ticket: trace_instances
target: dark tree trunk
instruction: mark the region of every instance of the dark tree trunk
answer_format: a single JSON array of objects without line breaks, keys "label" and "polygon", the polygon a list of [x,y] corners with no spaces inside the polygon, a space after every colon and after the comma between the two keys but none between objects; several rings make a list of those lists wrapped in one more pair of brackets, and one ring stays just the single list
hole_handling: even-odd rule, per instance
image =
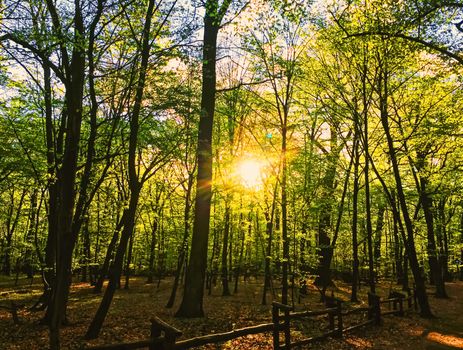
[{"label": "dark tree trunk", "polygon": [[113,264],[109,272],[109,282],[99,307],[85,335],[85,339],[94,339],[98,337],[110,306],[115,292],[118,287],[122,271],[123,262],[129,240],[132,235],[133,231],[140,190],[139,186],[134,188],[133,188],[131,193],[129,207],[126,211],[126,215],[123,216],[124,220],[122,233]]},{"label": "dark tree trunk", "polygon": [[155,256],[156,238],[158,225],[157,218],[155,218],[153,224],[152,223],[151,234],[150,250],[149,265],[149,272],[148,276],[147,281],[149,284],[154,282],[155,266]]},{"label": "dark tree trunk", "polygon": [[107,250],[103,264],[99,272],[98,278],[94,287],[93,291],[96,293],[100,293],[102,289],[104,281],[109,272],[111,260],[114,254],[117,244],[119,240],[119,234],[123,227],[124,223],[126,220],[127,211],[128,210],[124,209],[122,216],[118,222],[114,231],[113,235],[109,244]]},{"label": "dark tree trunk", "polygon": [[403,255],[402,241],[400,239],[399,234],[398,221],[401,218],[397,218],[396,215],[393,215],[393,222],[394,256],[394,265],[395,269],[394,270],[397,281],[398,284],[402,284],[404,276]]},{"label": "dark tree trunk", "polygon": [[379,203],[378,208],[376,225],[375,232],[374,256],[374,260],[376,268],[377,273],[379,273],[381,260],[381,246],[382,234],[384,223],[384,216],[386,208],[384,204],[383,203]]},{"label": "dark tree trunk", "polygon": [[204,21],[204,33],[202,73],[201,110],[199,125],[197,155],[198,164],[194,219],[190,259],[186,276],[184,294],[180,307],[176,314],[177,317],[204,317],[203,304],[204,285],[207,265],[207,256],[211,202],[212,160],[212,136],[215,105],[216,83],[216,61],[217,37],[221,21],[230,3],[229,1],[224,1],[220,7],[218,0],[207,0]]},{"label": "dark tree trunk", "polygon": [[228,254],[231,254],[232,251],[228,252],[228,242],[230,230],[230,212],[231,210],[229,206],[228,199],[227,200],[225,211],[225,218],[224,229],[222,251],[222,264],[221,269],[222,289],[223,287],[222,294],[224,296],[229,296],[230,294],[229,286],[228,281],[228,273],[227,262]]},{"label": "dark tree trunk", "polygon": [[85,221],[85,223],[83,231],[83,250],[81,260],[81,269],[82,271],[81,282],[87,282],[88,276],[89,275],[90,275],[91,285],[93,282],[93,278],[91,272],[89,268],[89,265],[91,261],[91,250],[90,245],[91,247],[89,227],[89,222],[88,217]]},{"label": "dark tree trunk", "polygon": [[168,308],[172,308],[174,304],[179,283],[182,271],[186,260],[188,245],[188,241],[190,226],[191,195],[192,190],[193,186],[193,174],[190,173],[188,179],[188,184],[186,190],[185,202],[184,213],[184,231],[182,243],[178,260],[178,263],[171,294],[166,306]]},{"label": "dark tree trunk", "polygon": [[6,243],[4,251],[4,255],[3,272],[5,275],[10,276],[12,268],[11,264],[12,240],[15,231],[21,214],[24,200],[26,193],[25,188],[21,193],[17,207],[15,209],[15,193],[14,188],[11,191],[11,193],[6,221],[6,230],[7,228],[6,237]]},{"label": "dark tree trunk", "polygon": [[266,245],[265,269],[264,274],[264,284],[262,300],[262,305],[266,305],[267,302],[266,297],[267,292],[271,285],[271,268],[272,248],[272,244],[273,224],[272,220],[273,214],[273,208],[272,211],[272,215],[267,212],[265,213],[266,223],[267,247]]},{"label": "dark tree trunk", "polygon": [[359,182],[359,167],[360,155],[359,150],[358,131],[356,131],[354,137],[353,157],[354,159],[354,179],[352,199],[353,202],[352,206],[352,244],[353,254],[352,279],[351,302],[358,302],[357,292],[357,288],[359,280],[359,269],[358,246],[358,204]]},{"label": "dark tree trunk", "polygon": [[38,228],[38,220],[39,216],[38,207],[38,191],[35,187],[31,193],[30,202],[29,225],[25,240],[27,245],[24,258],[25,262],[24,270],[28,278],[32,279],[34,274],[33,261],[33,244]]},{"label": "dark tree trunk", "polygon": [[[370,190],[369,169],[370,165],[369,154],[369,140],[368,117],[368,98],[367,85],[366,87],[368,70],[367,64],[368,64],[366,56],[364,58],[362,69],[362,89],[363,111],[363,131],[364,135],[363,140],[363,145],[365,161],[364,173],[365,183],[365,192],[366,226],[367,242],[368,250],[369,284],[371,293],[375,294],[375,275],[373,255],[373,234],[371,218],[371,201]],[[365,51],[363,55],[367,55]]]},{"label": "dark tree trunk", "polygon": [[314,283],[322,289],[322,298],[324,298],[324,292],[331,281],[330,266],[333,249],[329,235],[331,227],[331,222],[333,207],[333,195],[335,187],[336,170],[339,158],[340,149],[337,140],[337,131],[335,126],[331,125],[330,127],[331,133],[331,139],[330,143],[331,149],[327,159],[328,165],[324,176],[322,180],[322,185],[323,189],[318,222],[318,237],[319,261],[317,269],[317,276]]},{"label": "dark tree trunk", "polygon": [[421,189],[420,198],[425,218],[427,229],[427,249],[429,265],[431,272],[432,278],[436,288],[436,296],[442,298],[446,298],[447,296],[445,289],[445,284],[442,272],[442,268],[438,254],[437,245],[436,245],[434,228],[433,201],[427,191],[427,180],[424,178],[420,178],[420,191]]},{"label": "dark tree trunk", "polygon": [[[34,310],[42,310],[46,309],[50,302],[51,292],[51,287],[54,283],[55,271],[57,224],[57,189],[55,179],[55,144],[54,139],[55,131],[53,125],[51,78],[51,69],[47,64],[42,63],[44,78],[44,93],[45,115],[45,127],[46,135],[47,157],[48,193],[48,209],[47,216],[48,226],[47,239],[45,249],[44,268],[42,268],[42,276],[44,287],[44,291],[42,295],[34,306]],[[56,153],[63,147],[57,142],[56,147]],[[45,318],[44,321],[50,321]]]},{"label": "dark tree trunk", "polygon": [[125,282],[124,289],[129,289],[130,271],[130,267],[132,259],[133,247],[134,236],[135,232],[132,232],[132,234],[130,236],[128,249],[127,254],[125,270]]},{"label": "dark tree trunk", "polygon": [[[241,268],[243,260],[244,247],[245,243],[245,235],[246,237],[244,230],[240,230],[241,235],[240,240],[240,247],[239,254],[238,263],[235,267],[235,280],[234,289],[233,293],[236,294],[238,291],[238,285],[239,277],[241,273]],[[251,237],[251,225],[249,222],[248,231],[248,237]]]},{"label": "dark tree trunk", "polygon": [[449,264],[449,242],[450,238],[447,230],[447,226],[451,219],[453,214],[449,213],[448,220],[445,209],[446,205],[446,198],[439,199],[437,210],[438,225],[437,226],[437,237],[440,243],[441,252],[440,257],[441,264],[442,268],[443,278],[445,282],[449,282],[453,279],[449,271],[448,262]]}]

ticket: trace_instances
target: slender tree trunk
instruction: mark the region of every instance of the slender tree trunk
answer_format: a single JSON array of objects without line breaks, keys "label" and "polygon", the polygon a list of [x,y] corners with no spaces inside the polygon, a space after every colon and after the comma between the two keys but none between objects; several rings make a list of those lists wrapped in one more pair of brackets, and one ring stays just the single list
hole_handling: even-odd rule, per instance
[{"label": "slender tree trunk", "polygon": [[442,266],[441,266],[435,239],[434,224],[433,205],[433,201],[427,192],[427,180],[423,178],[420,178],[420,185],[421,189],[420,198],[425,218],[427,229],[427,249],[429,265],[436,289],[436,296],[442,298],[446,298],[447,296],[445,289],[445,284],[442,272]]},{"label": "slender tree trunk", "polygon": [[[35,305],[34,310],[42,310],[46,309],[50,302],[51,294],[51,287],[54,283],[55,271],[57,224],[57,190],[55,178],[55,131],[53,125],[52,98],[51,81],[51,70],[49,66],[42,62],[44,85],[45,123],[47,154],[48,195],[48,210],[47,214],[48,228],[45,250],[44,266],[42,268],[42,276],[44,287],[44,292]],[[58,142],[56,145],[56,153],[62,148]],[[44,317],[43,323],[50,321]]]},{"label": "slender tree trunk", "polygon": [[94,293],[100,293],[102,289],[104,281],[109,272],[111,260],[114,254],[117,244],[119,240],[119,234],[123,227],[124,223],[126,220],[127,211],[128,210],[124,209],[122,216],[118,222],[115,229],[107,250],[105,258],[102,266],[99,272],[98,278],[95,285],[93,289]]},{"label": "slender tree trunk", "polygon": [[190,172],[186,191],[184,213],[184,233],[179,255],[177,268],[175,276],[171,294],[166,306],[168,308],[173,307],[175,300],[180,278],[186,259],[186,257],[188,246],[188,241],[190,226],[191,195],[192,190],[193,186],[193,176]]},{"label": "slender tree trunk", "polygon": [[282,303],[286,305],[288,304],[288,284],[289,262],[290,259],[289,254],[289,247],[290,245],[288,233],[287,202],[287,161],[286,157],[287,145],[286,146],[287,138],[287,117],[285,112],[284,120],[284,124],[282,128],[282,167],[281,190],[281,200],[282,222],[282,232],[283,248],[282,271]]},{"label": "slender tree trunk", "polygon": [[[375,230],[374,255],[374,260],[375,266],[377,273],[379,273],[381,260],[381,249],[382,233],[384,225],[384,216],[386,209],[385,205],[383,203],[379,203],[378,208],[376,226]],[[386,257],[388,256],[386,253]],[[387,240],[387,235],[386,238]]]},{"label": "slender tree trunk", "polygon": [[222,289],[223,287],[222,294],[224,296],[229,296],[230,294],[229,286],[228,281],[228,273],[227,262],[228,254],[232,254],[228,252],[228,242],[230,230],[230,212],[231,210],[227,199],[225,211],[225,218],[224,229],[222,251],[222,264],[221,269]]},{"label": "slender tree trunk", "polygon": [[132,232],[132,233],[129,240],[129,244],[127,252],[126,264],[125,269],[125,282],[124,289],[129,289],[130,271],[130,267],[132,259],[133,250],[133,246],[134,236],[135,232]]},{"label": "slender tree trunk", "polygon": [[387,106],[388,92],[387,72],[380,71],[379,85],[380,111],[381,122],[387,139],[389,157],[392,165],[394,177],[396,185],[397,195],[400,205],[407,235],[405,242],[408,257],[415,281],[416,289],[416,294],[420,308],[420,312],[423,317],[431,317],[432,315],[425,287],[425,281],[420,268],[415,248],[413,226],[409,213],[404,192],[397,158],[396,151],[390,130],[388,110]]},{"label": "slender tree trunk", "polygon": [[[236,266],[235,267],[235,280],[234,289],[233,293],[236,294],[238,291],[238,285],[239,277],[241,273],[241,269],[243,258],[244,249],[245,241],[245,235],[246,237],[244,230],[239,229],[240,237],[240,246],[238,262]],[[251,226],[249,223],[248,229],[249,229],[248,233],[248,237],[252,236],[251,235]]]},{"label": "slender tree trunk", "polygon": [[404,277],[403,254],[402,243],[399,237],[398,221],[401,218],[397,218],[393,213],[393,227],[394,249],[394,265],[395,267],[394,272],[397,279],[397,284],[402,284]]},{"label": "slender tree trunk", "polygon": [[25,188],[21,193],[17,207],[15,209],[15,193],[14,188],[11,192],[8,214],[6,221],[6,226],[7,230],[6,235],[6,244],[4,252],[4,258],[3,271],[5,275],[10,276],[12,267],[11,266],[12,246],[13,236],[19,221],[20,216],[22,212],[22,208],[26,192]]},{"label": "slender tree trunk", "polygon": [[87,282],[88,279],[88,275],[90,275],[90,280],[94,279],[93,278],[91,272],[89,268],[89,265],[91,261],[91,247],[89,227],[89,222],[88,218],[86,218],[83,230],[83,248],[81,260],[81,267],[82,271],[81,282]]},{"label": "slender tree trunk", "polygon": [[149,272],[147,282],[149,284],[154,282],[154,276],[155,270],[154,266],[155,262],[155,254],[156,240],[158,224],[157,218],[155,218],[151,228],[151,238],[150,247],[149,268]]},{"label": "slender tree trunk", "polygon": [[357,290],[359,279],[359,269],[358,246],[358,204],[359,182],[359,167],[360,157],[358,136],[358,132],[356,130],[354,140],[353,154],[354,160],[354,180],[352,198],[353,203],[352,206],[352,244],[353,254],[352,279],[351,302],[358,302]]},{"label": "slender tree trunk", "polygon": [[320,207],[318,223],[318,235],[319,261],[317,271],[317,277],[315,280],[315,284],[321,287],[322,293],[322,300],[324,297],[324,292],[329,284],[331,283],[330,268],[332,252],[331,239],[330,241],[329,233],[331,226],[333,206],[333,195],[335,187],[335,182],[336,170],[339,158],[339,146],[337,140],[337,131],[335,126],[331,124],[330,129],[331,138],[330,145],[330,152],[327,158],[328,165],[324,176],[322,180],[323,196]]},{"label": "slender tree trunk", "polygon": [[437,237],[440,243],[441,252],[440,256],[440,260],[442,268],[442,271],[444,282],[450,282],[452,279],[448,268],[449,252],[449,242],[450,238],[447,229],[447,224],[450,222],[452,215],[449,215],[449,218],[447,219],[445,208],[446,204],[446,197],[439,200],[437,208],[437,214],[438,222],[436,232],[437,230]]},{"label": "slender tree trunk", "polygon": [[25,254],[25,271],[29,279],[32,279],[34,274],[33,261],[33,244],[34,238],[38,229],[38,223],[37,218],[39,217],[38,202],[38,191],[36,187],[32,191],[30,199],[29,227],[28,228],[25,240],[27,244]]},{"label": "slender tree trunk", "polygon": [[262,305],[267,305],[267,291],[270,287],[271,283],[271,279],[270,262],[272,258],[272,242],[273,224],[268,213],[266,213],[265,216],[267,220],[266,228],[267,238],[267,246],[265,260],[264,285],[264,289],[262,293]]},{"label": "slender tree trunk", "polygon": [[[362,89],[363,111],[363,131],[364,135],[363,140],[363,144],[365,160],[364,172],[365,184],[365,190],[366,228],[368,252],[369,280],[370,292],[375,294],[375,276],[373,254],[373,234],[371,218],[371,200],[370,191],[369,168],[369,139],[368,116],[368,100],[366,82],[367,84],[367,61],[366,56],[364,56],[362,79]],[[365,51],[363,55],[366,55]]]},{"label": "slender tree trunk", "polygon": [[102,300],[85,336],[87,340],[96,338],[99,334],[113,298],[115,292],[120,280],[123,262],[129,240],[133,234],[136,217],[136,212],[142,186],[137,173],[137,149],[138,135],[140,120],[140,113],[142,105],[147,71],[151,48],[150,35],[152,21],[154,13],[155,1],[150,0],[146,11],[145,20],[142,36],[140,70],[136,87],[134,102],[130,120],[130,128],[128,158],[128,176],[130,192],[129,206],[125,213],[121,237],[112,268],[110,274],[110,279]]},{"label": "slender tree trunk", "polygon": [[135,221],[136,209],[138,203],[140,188],[134,187],[131,193],[129,207],[126,211],[126,215],[124,217],[123,230],[121,234],[121,238],[117,250],[113,265],[109,272],[109,282],[104,294],[103,298],[95,315],[85,335],[85,339],[94,339],[98,337],[110,306],[115,292],[118,287],[121,274],[122,274],[122,268],[124,257],[131,234],[132,236]]}]

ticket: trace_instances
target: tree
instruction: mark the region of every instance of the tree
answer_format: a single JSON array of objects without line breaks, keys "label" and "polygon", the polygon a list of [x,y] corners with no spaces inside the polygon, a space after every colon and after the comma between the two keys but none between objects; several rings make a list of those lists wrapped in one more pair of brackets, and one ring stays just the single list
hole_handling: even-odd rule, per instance
[{"label": "tree", "polygon": [[212,163],[212,133],[215,107],[216,83],[216,66],[217,36],[223,19],[231,3],[231,0],[224,0],[220,5],[218,0],[207,0],[205,4],[204,29],[202,63],[201,109],[198,133],[197,158],[197,175],[193,229],[190,259],[186,275],[184,294],[180,307],[175,316],[180,317],[204,317],[203,304],[204,285],[207,262],[207,251],[209,231],[211,200]]},{"label": "tree", "polygon": [[[152,32],[153,20],[159,5],[153,0],[149,0],[144,20],[141,42],[138,54],[141,58],[139,66],[134,67],[137,78],[135,86],[133,105],[131,107],[127,167],[128,175],[128,186],[130,191],[128,207],[125,212],[121,235],[110,276],[109,283],[95,316],[86,333],[86,339],[92,339],[98,336],[109,308],[121,275],[124,256],[127,250],[127,245],[133,234],[138,204],[143,184],[167,161],[173,149],[172,145],[167,145],[167,150],[163,150],[153,145],[145,165],[142,158],[144,153],[140,151],[140,128],[141,110],[147,78],[147,74],[153,41]],[[176,3],[175,0],[168,9],[163,20],[158,24],[153,38],[157,40],[160,33]]]}]

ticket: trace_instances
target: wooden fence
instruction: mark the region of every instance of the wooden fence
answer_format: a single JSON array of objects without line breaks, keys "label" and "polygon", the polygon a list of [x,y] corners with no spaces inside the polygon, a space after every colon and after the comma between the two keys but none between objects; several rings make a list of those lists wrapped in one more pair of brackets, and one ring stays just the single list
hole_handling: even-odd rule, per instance
[{"label": "wooden fence", "polygon": [[[183,333],[155,316],[151,321],[151,333],[149,339],[136,342],[87,347],[87,350],[124,350],[146,348],[150,350],[184,350],[208,344],[220,343],[240,337],[248,335],[272,332],[274,350],[290,349],[315,342],[330,337],[342,337],[345,333],[370,324],[380,325],[382,317],[389,315],[404,316],[404,304],[409,309],[416,308],[415,295],[409,292],[407,296],[401,293],[392,292],[387,299],[383,300],[375,294],[368,293],[368,306],[350,309],[343,308],[342,301],[332,296],[327,298],[325,309],[314,311],[305,311],[293,312],[291,306],[276,302],[272,302],[272,322],[234,330],[228,332],[206,335],[184,340],[177,340]],[[322,316],[326,316],[328,323],[328,330],[318,336],[292,341],[291,335],[292,321],[294,327],[294,320],[316,318]],[[355,314],[366,314],[366,319],[356,324],[349,326],[344,326],[345,318]],[[382,311],[382,305],[389,305],[388,311]],[[283,332],[283,344],[279,339]]]}]

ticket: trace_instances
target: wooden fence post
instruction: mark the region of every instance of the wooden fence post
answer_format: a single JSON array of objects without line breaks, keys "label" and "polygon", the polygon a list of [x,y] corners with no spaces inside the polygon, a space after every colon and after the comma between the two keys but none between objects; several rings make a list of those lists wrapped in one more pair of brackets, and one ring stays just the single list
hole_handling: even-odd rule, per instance
[{"label": "wooden fence post", "polygon": [[343,328],[342,309],[342,304],[341,300],[337,300],[337,311],[338,325],[337,336],[341,338],[342,338],[343,334]]},{"label": "wooden fence post", "polygon": [[165,339],[164,350],[171,350],[175,349],[175,345],[177,337],[178,337],[182,334],[180,332],[180,334],[169,332],[165,332]]},{"label": "wooden fence post", "polygon": [[373,298],[371,293],[369,291],[368,293],[368,305],[369,309],[367,315],[368,320],[371,320],[373,317]]},{"label": "wooden fence post", "polygon": [[[161,329],[159,328],[157,323],[155,319],[151,319],[150,336],[151,339],[153,340],[161,337]],[[149,346],[149,350],[162,350],[163,346],[162,344],[158,344],[154,343]]]},{"label": "wooden fence post", "polygon": [[378,325],[378,327],[381,323],[381,314],[380,297],[378,296],[373,294],[373,303],[374,311],[375,325]]},{"label": "wooden fence post", "polygon": [[[327,296],[325,300],[325,304],[326,308],[332,308],[336,307],[334,293],[332,292],[331,296]],[[334,322],[335,313],[333,312],[329,312],[328,314],[329,324],[329,328],[330,330],[334,330],[335,328],[335,320]]]},{"label": "wooden fence post", "polygon": [[408,300],[407,298],[408,309],[411,309],[413,306],[412,293],[410,289],[411,288],[407,288],[407,294]]},{"label": "wooden fence post", "polygon": [[279,320],[279,309],[277,305],[273,304],[272,309],[272,321],[274,326],[273,327],[273,346],[274,350],[279,350],[280,348],[280,344],[279,333],[280,329]]},{"label": "wooden fence post", "polygon": [[374,321],[375,325],[380,325],[381,321],[381,314],[380,297],[372,293],[368,292],[368,301],[370,309],[368,313],[368,319],[372,319],[376,320]]},{"label": "wooden fence post", "polygon": [[156,317],[151,319],[151,338],[154,339],[160,338],[163,331],[164,335],[164,341],[160,342],[156,342],[149,346],[149,350],[172,350],[175,348],[175,344],[177,337],[181,336],[182,332],[174,327],[168,324],[162,320]]},{"label": "wooden fence post", "polygon": [[285,350],[289,350],[291,347],[291,342],[290,323],[290,311],[289,309],[285,309],[284,312],[284,316],[285,318],[284,323],[285,343]]},{"label": "wooden fence post", "polygon": [[404,298],[399,298],[399,310],[398,315],[400,316],[404,316],[403,302]]}]

